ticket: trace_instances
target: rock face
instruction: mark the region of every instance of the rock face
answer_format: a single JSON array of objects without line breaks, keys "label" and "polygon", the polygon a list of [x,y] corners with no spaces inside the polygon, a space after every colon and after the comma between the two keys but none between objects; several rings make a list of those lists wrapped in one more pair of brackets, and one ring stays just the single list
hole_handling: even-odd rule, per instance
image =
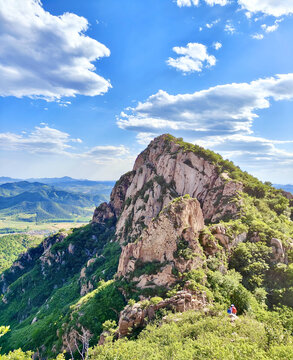
[{"label": "rock face", "polygon": [[273,238],[271,240],[271,244],[273,252],[273,259],[276,263],[279,262],[286,262],[286,255],[285,250],[282,243],[279,239]]},{"label": "rock face", "polygon": [[126,193],[127,190],[133,180],[134,174],[135,176],[135,171],[131,171],[123,175],[117,182],[111,193],[110,199],[110,203],[102,203],[96,208],[94,212],[92,221],[95,223],[99,223],[104,224],[107,220],[111,219],[115,219],[119,217],[123,209]]},{"label": "rock face", "polygon": [[[172,138],[167,135],[162,135],[153,140],[144,152],[140,154],[136,160],[132,171],[122,176],[113,189],[109,204],[103,203],[96,210],[93,217],[93,222],[102,223],[110,219],[114,219],[116,223],[116,238],[122,246],[117,276],[124,277],[136,282],[138,287],[142,288],[160,286],[168,286],[175,282],[176,278],[173,273],[184,272],[199,267],[202,263],[203,250],[199,243],[199,233],[204,227],[204,221],[216,222],[224,218],[236,218],[239,213],[240,205],[237,196],[242,189],[242,184],[231,180],[227,173],[220,173],[218,167],[191,148],[186,149]],[[172,203],[172,199],[177,199],[188,194],[192,199],[185,198]],[[151,270],[143,274],[143,269],[147,264]],[[222,241],[229,241],[222,236]]]},{"label": "rock face", "polygon": [[223,252],[224,251],[228,252],[237,246],[240,242],[244,242],[247,238],[247,232],[242,232],[238,234],[236,233],[228,235],[225,226],[218,224],[220,225],[213,225],[210,229],[210,234],[201,234],[201,244],[203,247],[204,251],[207,256],[216,254],[217,252],[222,251],[218,248],[220,243]]},{"label": "rock face", "polygon": [[152,320],[155,316],[156,312],[160,309],[166,309],[171,310],[175,312],[183,312],[189,310],[199,310],[204,308],[207,304],[206,298],[204,294],[198,294],[183,290],[179,292],[174,296],[168,299],[162,300],[158,304],[146,306],[145,309],[142,305],[142,303],[137,303],[132,306],[128,306],[124,308],[120,315],[118,327],[118,337],[120,338],[128,335],[131,330],[132,329],[145,326],[148,321]]},{"label": "rock face", "polygon": [[[123,249],[120,257],[117,276],[129,277],[132,276],[134,281],[138,282],[137,286],[143,288],[157,286],[167,286],[173,283],[176,279],[172,273],[174,270],[182,272],[190,270],[197,267],[202,264],[201,257],[202,253],[202,249],[198,241],[199,232],[204,228],[204,220],[199,202],[195,199],[180,198],[164,208],[157,218],[151,221],[146,229],[145,228],[137,242],[127,244]],[[135,273],[140,273],[146,264],[153,264],[154,270],[154,274],[149,275],[144,273],[139,276]]]},{"label": "rock face", "polygon": [[132,171],[121,177],[112,191],[110,203],[101,205],[105,211],[101,216],[101,206],[97,209],[93,218],[94,222],[103,222],[105,217],[114,217],[118,219],[116,227],[116,235],[121,244],[135,241],[140,235],[145,226],[148,226],[152,219],[157,216],[164,207],[174,198],[188,194],[199,201],[201,205],[204,219],[215,222],[225,217],[235,218],[240,209],[236,199],[238,192],[242,190],[242,184],[231,180],[226,173],[220,174],[216,166],[191,150],[185,150],[175,141],[171,141],[167,135],[162,135],[152,141],[146,150],[141,153],[136,160]]},{"label": "rock face", "polygon": [[114,218],[115,218],[115,213],[111,206],[105,202],[101,204],[96,208],[93,215],[93,222],[99,223],[101,224],[105,224],[106,220],[108,220]]}]

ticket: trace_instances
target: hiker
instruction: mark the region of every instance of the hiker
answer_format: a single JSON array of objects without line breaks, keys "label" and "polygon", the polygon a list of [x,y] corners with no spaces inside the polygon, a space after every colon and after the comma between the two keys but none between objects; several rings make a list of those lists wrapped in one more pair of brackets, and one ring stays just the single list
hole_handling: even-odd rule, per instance
[{"label": "hiker", "polygon": [[233,321],[237,318],[237,310],[234,304],[232,304],[228,309],[227,311],[232,322]]}]

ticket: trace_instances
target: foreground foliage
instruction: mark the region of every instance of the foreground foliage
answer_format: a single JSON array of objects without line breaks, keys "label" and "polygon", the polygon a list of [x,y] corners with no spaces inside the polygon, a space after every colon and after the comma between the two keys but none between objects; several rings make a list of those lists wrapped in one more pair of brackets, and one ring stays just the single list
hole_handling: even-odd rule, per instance
[{"label": "foreground foliage", "polygon": [[[250,316],[240,316],[235,323],[231,322],[227,315],[220,312],[212,313],[212,309],[210,314],[191,312],[169,315],[162,324],[151,324],[134,340],[122,339],[112,343],[110,338],[104,347],[99,346],[90,350],[90,359],[104,359],[134,360],[149,359],[158,360],[171,359],[175,360],[210,359],[234,359],[257,359],[261,360],[270,359],[288,359],[293,357],[293,338],[276,317],[270,316],[267,322],[261,322]],[[273,317],[274,323],[271,322]]]}]

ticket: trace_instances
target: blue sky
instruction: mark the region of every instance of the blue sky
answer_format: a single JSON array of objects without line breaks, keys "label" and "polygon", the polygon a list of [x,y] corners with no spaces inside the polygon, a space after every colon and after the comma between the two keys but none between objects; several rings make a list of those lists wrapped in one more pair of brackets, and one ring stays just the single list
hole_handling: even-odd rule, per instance
[{"label": "blue sky", "polygon": [[281,183],[293,183],[293,62],[293,41],[292,0],[130,0],[48,0],[41,2],[34,0],[0,0],[0,170],[0,175],[20,178],[66,176],[103,180],[113,180],[132,168],[134,159],[153,137],[167,132],[216,151],[261,179]]}]

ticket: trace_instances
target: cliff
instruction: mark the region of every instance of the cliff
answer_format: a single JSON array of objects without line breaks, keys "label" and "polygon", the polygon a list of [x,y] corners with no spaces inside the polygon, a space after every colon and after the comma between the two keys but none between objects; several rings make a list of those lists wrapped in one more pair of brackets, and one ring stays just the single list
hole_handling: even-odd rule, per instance
[{"label": "cliff", "polygon": [[172,199],[188,194],[200,202],[205,221],[214,223],[222,219],[236,218],[241,205],[237,202],[237,195],[243,188],[243,184],[230,178],[227,172],[219,172],[219,167],[192,150],[185,149],[168,135],[162,135],[152,141],[148,147],[137,157],[132,171],[122,176],[113,189],[109,205],[104,203],[94,212],[93,222],[103,221],[103,217],[109,218],[115,216],[118,220],[116,228],[116,235],[121,244],[133,241],[140,235],[144,227],[148,225]]}]

